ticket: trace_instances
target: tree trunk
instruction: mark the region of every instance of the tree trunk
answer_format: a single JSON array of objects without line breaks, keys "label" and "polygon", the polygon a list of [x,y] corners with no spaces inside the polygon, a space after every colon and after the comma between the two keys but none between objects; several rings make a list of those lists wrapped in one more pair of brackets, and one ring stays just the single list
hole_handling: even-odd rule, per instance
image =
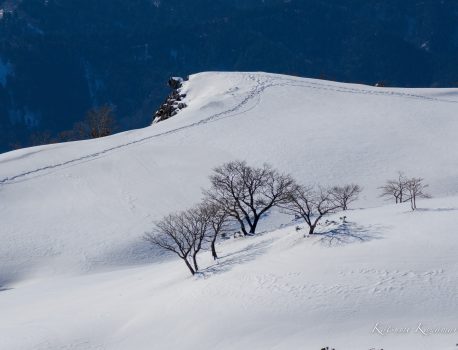
[{"label": "tree trunk", "polygon": [[236,218],[240,225],[241,229],[242,232],[244,236],[247,236],[248,233],[247,232],[245,226],[243,222],[244,221],[239,218]]},{"label": "tree trunk", "polygon": [[250,226],[250,234],[255,234],[257,225],[259,221],[259,216],[255,216],[255,217],[252,224]]},{"label": "tree trunk", "polygon": [[218,258],[215,246],[216,237],[215,235],[215,239],[213,239],[211,243],[211,247],[212,255],[214,260],[217,260]]},{"label": "tree trunk", "polygon": [[193,258],[194,268],[196,272],[198,271],[197,256],[197,254],[193,254]]},{"label": "tree trunk", "polygon": [[314,234],[314,232],[316,225],[310,225],[309,228],[309,233],[307,234],[312,235]]},{"label": "tree trunk", "polygon": [[192,275],[195,275],[195,271],[189,262],[186,258],[182,259],[184,260],[186,264]]}]

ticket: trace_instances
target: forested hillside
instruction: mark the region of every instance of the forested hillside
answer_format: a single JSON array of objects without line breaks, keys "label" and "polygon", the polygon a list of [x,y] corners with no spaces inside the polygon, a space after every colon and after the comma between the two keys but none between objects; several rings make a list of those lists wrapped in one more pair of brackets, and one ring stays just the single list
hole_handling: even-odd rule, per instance
[{"label": "forested hillside", "polygon": [[169,91],[165,82],[170,75],[187,75],[193,72],[215,70],[266,71],[342,81],[410,87],[431,86],[449,87],[458,85],[458,3],[454,1],[377,0],[368,2],[361,0],[336,1],[328,0],[273,0],[213,1],[151,0],[7,0],[0,3],[0,151],[33,144],[33,136],[45,132],[53,138],[60,132],[71,128],[75,122],[82,120],[87,110],[94,106],[109,104],[114,107],[118,120],[118,130],[147,126],[151,122],[152,114]]}]

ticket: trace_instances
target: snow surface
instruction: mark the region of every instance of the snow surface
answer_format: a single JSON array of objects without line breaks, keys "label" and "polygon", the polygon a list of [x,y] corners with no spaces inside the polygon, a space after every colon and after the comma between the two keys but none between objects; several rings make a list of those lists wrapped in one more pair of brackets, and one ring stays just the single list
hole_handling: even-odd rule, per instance
[{"label": "snow surface", "polygon": [[[454,349],[458,341],[458,333],[423,336],[414,331],[420,322],[427,327],[458,328],[458,260],[457,256],[458,198],[458,89],[394,89],[345,84],[261,73],[205,73],[194,75],[183,86],[188,107],[172,118],[153,126],[101,139],[29,148],[0,155],[0,349],[318,349],[330,345],[338,350],[399,349]],[[147,247],[141,237],[160,216],[197,203],[213,166],[232,159],[244,159],[253,164],[268,162],[305,183],[340,184],[354,181],[365,188],[360,200],[348,214],[348,225],[322,228],[323,235],[304,239],[289,218],[274,212],[264,220],[261,236],[223,241],[217,247],[223,257],[216,266],[207,255],[202,256],[203,273],[191,278],[182,263]],[[420,210],[412,214],[407,205],[386,205],[378,196],[377,187],[400,171],[425,178],[435,199],[419,202]],[[409,334],[381,336],[372,332],[377,321],[381,325],[413,328]]]}]

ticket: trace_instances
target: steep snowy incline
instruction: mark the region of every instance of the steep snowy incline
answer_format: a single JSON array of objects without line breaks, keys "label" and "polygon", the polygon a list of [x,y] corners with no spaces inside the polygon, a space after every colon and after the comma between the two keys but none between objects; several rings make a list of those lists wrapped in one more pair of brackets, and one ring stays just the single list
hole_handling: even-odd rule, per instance
[{"label": "steep snowy incline", "polygon": [[140,236],[150,228],[152,221],[169,212],[184,208],[198,201],[212,167],[232,159],[243,159],[255,164],[266,162],[291,173],[304,183],[337,184],[354,181],[366,188],[359,205],[370,206],[382,203],[377,197],[377,187],[399,170],[426,178],[435,197],[458,194],[458,141],[455,134],[458,129],[458,89],[391,89],[345,84],[260,73],[203,73],[192,76],[185,86],[187,108],[171,119],[141,130],[130,131],[102,139],[38,147],[8,153],[0,156],[0,236],[0,284],[31,278],[35,275],[78,272],[116,265],[129,265],[155,260],[144,246]]}]

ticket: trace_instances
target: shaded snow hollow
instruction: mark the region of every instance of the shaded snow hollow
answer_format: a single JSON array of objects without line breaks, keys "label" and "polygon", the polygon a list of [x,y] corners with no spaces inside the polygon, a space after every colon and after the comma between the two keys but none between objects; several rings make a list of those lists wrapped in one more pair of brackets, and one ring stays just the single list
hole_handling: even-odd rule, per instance
[{"label": "shaded snow hollow", "polygon": [[[337,350],[400,349],[455,349],[458,334],[423,336],[414,332],[420,322],[427,327],[458,328],[457,310],[458,264],[457,252],[458,202],[458,118],[458,89],[394,89],[345,84],[261,73],[204,73],[191,76],[183,87],[188,107],[172,118],[148,128],[122,133],[107,138],[30,148],[0,155],[0,311],[0,349],[311,349],[332,346]],[[155,220],[172,211],[183,209],[199,201],[212,167],[233,159],[244,159],[253,164],[270,163],[305,183],[336,184],[355,182],[365,187],[360,200],[348,214],[349,225],[324,229],[324,235],[303,239],[289,218],[274,212],[265,219],[260,236],[221,242],[217,248],[223,257],[216,266],[207,255],[202,255],[203,274],[191,279],[182,263],[146,247],[141,238]],[[419,202],[420,211],[411,214],[407,205],[387,205],[378,198],[377,187],[400,170],[426,179],[436,199]],[[377,322],[382,326],[414,328],[407,334],[382,336],[371,331]]]}]

